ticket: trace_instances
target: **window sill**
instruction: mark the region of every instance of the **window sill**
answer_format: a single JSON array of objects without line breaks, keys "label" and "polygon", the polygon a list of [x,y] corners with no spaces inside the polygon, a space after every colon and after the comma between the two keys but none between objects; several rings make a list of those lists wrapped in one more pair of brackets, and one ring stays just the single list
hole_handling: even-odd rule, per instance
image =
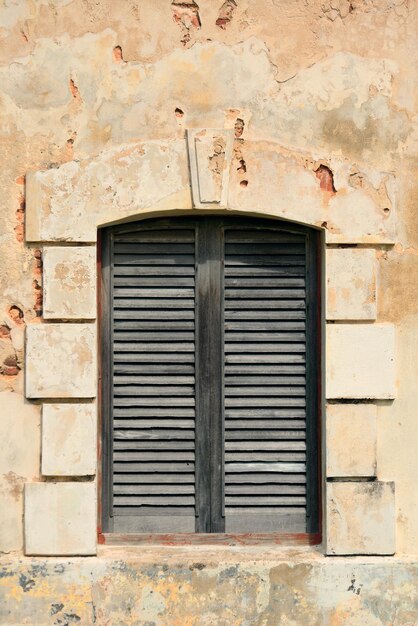
[{"label": "window sill", "polygon": [[295,556],[299,554],[305,557],[310,553],[319,557],[323,553],[320,534],[296,534],[272,533],[258,534],[254,533],[242,534],[196,534],[192,533],[166,534],[131,534],[105,533],[99,535],[99,556],[112,556],[122,550],[125,557],[128,553],[133,557],[139,554],[143,555],[148,552],[154,555],[159,551],[166,555],[170,553],[179,556],[183,553],[189,557],[194,553],[199,553],[199,558],[205,554],[209,556],[223,551],[235,556],[239,553],[241,557],[246,555],[250,558],[258,557],[268,558],[268,555]]}]

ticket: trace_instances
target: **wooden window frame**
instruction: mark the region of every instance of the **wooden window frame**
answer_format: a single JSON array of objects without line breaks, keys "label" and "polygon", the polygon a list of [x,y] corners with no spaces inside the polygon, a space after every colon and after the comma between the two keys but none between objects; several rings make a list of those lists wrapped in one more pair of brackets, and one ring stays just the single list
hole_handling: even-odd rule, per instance
[{"label": "wooden window frame", "polygon": [[[266,533],[221,533],[209,520],[206,525],[213,531],[205,533],[122,533],[103,531],[103,519],[109,517],[111,501],[110,468],[111,459],[110,394],[112,374],[109,336],[112,326],[110,282],[111,261],[110,256],[110,239],[113,233],[131,232],[136,229],[145,229],[158,222],[160,227],[181,226],[185,219],[189,223],[194,218],[201,224],[206,217],[194,214],[145,219],[100,230],[98,234],[98,259],[99,355],[99,431],[98,462],[99,515],[98,536],[100,544],[113,545],[133,544],[184,545],[194,544],[201,545],[219,544],[234,545],[315,545],[322,542],[321,420],[321,297],[320,292],[322,270],[321,259],[320,232],[315,229],[273,218],[218,215],[218,224],[230,222],[232,218],[244,226],[250,222],[262,224],[263,228],[305,234],[307,243],[306,254],[307,320],[311,332],[307,332],[307,369],[306,378],[308,403],[317,418],[307,423],[307,465],[310,469],[308,476],[315,477],[307,482],[307,533],[270,532]],[[206,393],[209,387],[201,380],[197,379],[195,384],[203,386],[197,396],[198,402],[222,405],[222,393]],[[210,248],[215,238],[196,251],[198,261],[208,256],[220,259],[220,245],[218,251]],[[199,502],[200,484],[208,478],[196,468],[196,506],[200,508],[200,515],[207,515],[204,502]],[[206,338],[197,336],[197,360],[201,350],[222,353],[212,340],[210,345],[205,345]],[[212,310],[199,300],[197,316],[208,316]],[[222,429],[209,433],[217,442],[222,436]],[[211,511],[222,506],[217,493],[213,493],[215,506]],[[211,333],[223,343],[223,329],[219,328],[217,333]],[[197,404],[196,417],[196,430],[202,426],[198,424],[199,408]],[[197,446],[205,439],[201,436],[197,438]],[[215,324],[220,322],[208,319],[206,323]],[[223,365],[218,372],[223,377]],[[209,219],[213,220],[214,215],[206,214]]]}]

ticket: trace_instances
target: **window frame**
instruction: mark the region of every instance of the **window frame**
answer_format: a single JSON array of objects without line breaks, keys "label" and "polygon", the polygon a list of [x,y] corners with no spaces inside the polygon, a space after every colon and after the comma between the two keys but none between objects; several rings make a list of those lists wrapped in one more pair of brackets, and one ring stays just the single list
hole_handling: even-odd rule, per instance
[{"label": "window frame", "polygon": [[[314,545],[320,543],[322,538],[321,526],[322,522],[321,421],[322,349],[321,330],[322,314],[321,291],[321,233],[318,229],[268,217],[217,214],[217,222],[224,225],[233,221],[242,226],[256,226],[281,232],[303,234],[306,238],[306,273],[307,325],[312,332],[307,332],[307,356],[306,368],[307,401],[317,418],[307,422],[307,441],[313,442],[307,449],[307,464],[315,478],[307,483],[307,510],[310,514],[307,518],[307,533],[289,533],[278,531],[267,533],[226,533],[222,532],[200,533],[120,533],[109,530],[103,521],[110,518],[111,496],[111,456],[110,401],[112,376],[110,336],[113,320],[110,303],[112,298],[110,277],[111,267],[110,243],[112,235],[154,228],[157,223],[159,228],[177,227],[195,220],[200,223],[206,218],[212,219],[216,216],[210,213],[201,214],[191,213],[187,214],[145,218],[100,229],[98,233],[98,296],[99,318],[98,330],[99,348],[99,444],[98,448],[99,462],[98,481],[99,495],[99,543],[110,545],[130,543],[172,544],[208,544],[221,542],[225,544],[251,544]],[[223,328],[218,336],[223,344]],[[204,309],[198,306],[197,315]],[[199,478],[197,474],[196,478],[197,490]],[[199,412],[197,404],[196,419]]]}]

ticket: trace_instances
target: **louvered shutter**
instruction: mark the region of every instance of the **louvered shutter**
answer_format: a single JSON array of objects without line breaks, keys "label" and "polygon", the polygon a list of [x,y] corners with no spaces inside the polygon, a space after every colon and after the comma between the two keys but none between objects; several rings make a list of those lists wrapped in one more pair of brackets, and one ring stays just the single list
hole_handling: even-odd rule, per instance
[{"label": "louvered shutter", "polygon": [[269,220],[205,217],[158,220],[110,229],[104,239],[103,266],[103,404],[104,426],[103,455],[103,521],[105,530],[125,533],[198,532],[317,532],[318,502],[317,401],[318,376],[316,266],[316,240],[312,231],[299,227],[284,228]]},{"label": "louvered shutter", "polygon": [[275,231],[225,230],[225,286],[224,290],[225,322],[225,526],[227,532],[287,531],[302,532],[306,530],[306,240],[302,234],[281,234]]},{"label": "louvered shutter", "polygon": [[194,531],[195,527],[195,242],[195,230],[173,230],[151,230],[116,236],[113,240],[112,304],[113,314],[113,442],[112,511],[115,531],[140,532]]}]

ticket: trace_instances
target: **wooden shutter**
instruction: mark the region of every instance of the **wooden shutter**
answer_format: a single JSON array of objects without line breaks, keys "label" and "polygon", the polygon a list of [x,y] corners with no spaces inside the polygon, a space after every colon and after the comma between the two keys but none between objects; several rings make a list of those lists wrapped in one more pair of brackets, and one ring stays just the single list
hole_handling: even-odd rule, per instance
[{"label": "wooden shutter", "polygon": [[303,234],[282,233],[272,230],[227,229],[225,233],[225,286],[224,295],[225,317],[225,528],[227,532],[272,531],[284,530],[294,532],[306,532],[306,238]]},{"label": "wooden shutter", "polygon": [[113,530],[128,532],[194,531],[195,497],[195,229],[147,230],[113,236],[111,255],[113,260],[111,301],[113,314],[112,340],[113,350],[113,387],[112,391],[113,415],[112,444],[113,448],[112,499]]},{"label": "wooden shutter", "polygon": [[171,532],[317,532],[318,504],[317,399],[318,378],[316,264],[316,240],[313,232],[298,226],[285,227],[268,220],[229,218],[207,216],[153,221],[111,228],[104,239],[102,292],[104,305],[102,330],[104,439],[103,444],[103,530],[128,533]]}]

